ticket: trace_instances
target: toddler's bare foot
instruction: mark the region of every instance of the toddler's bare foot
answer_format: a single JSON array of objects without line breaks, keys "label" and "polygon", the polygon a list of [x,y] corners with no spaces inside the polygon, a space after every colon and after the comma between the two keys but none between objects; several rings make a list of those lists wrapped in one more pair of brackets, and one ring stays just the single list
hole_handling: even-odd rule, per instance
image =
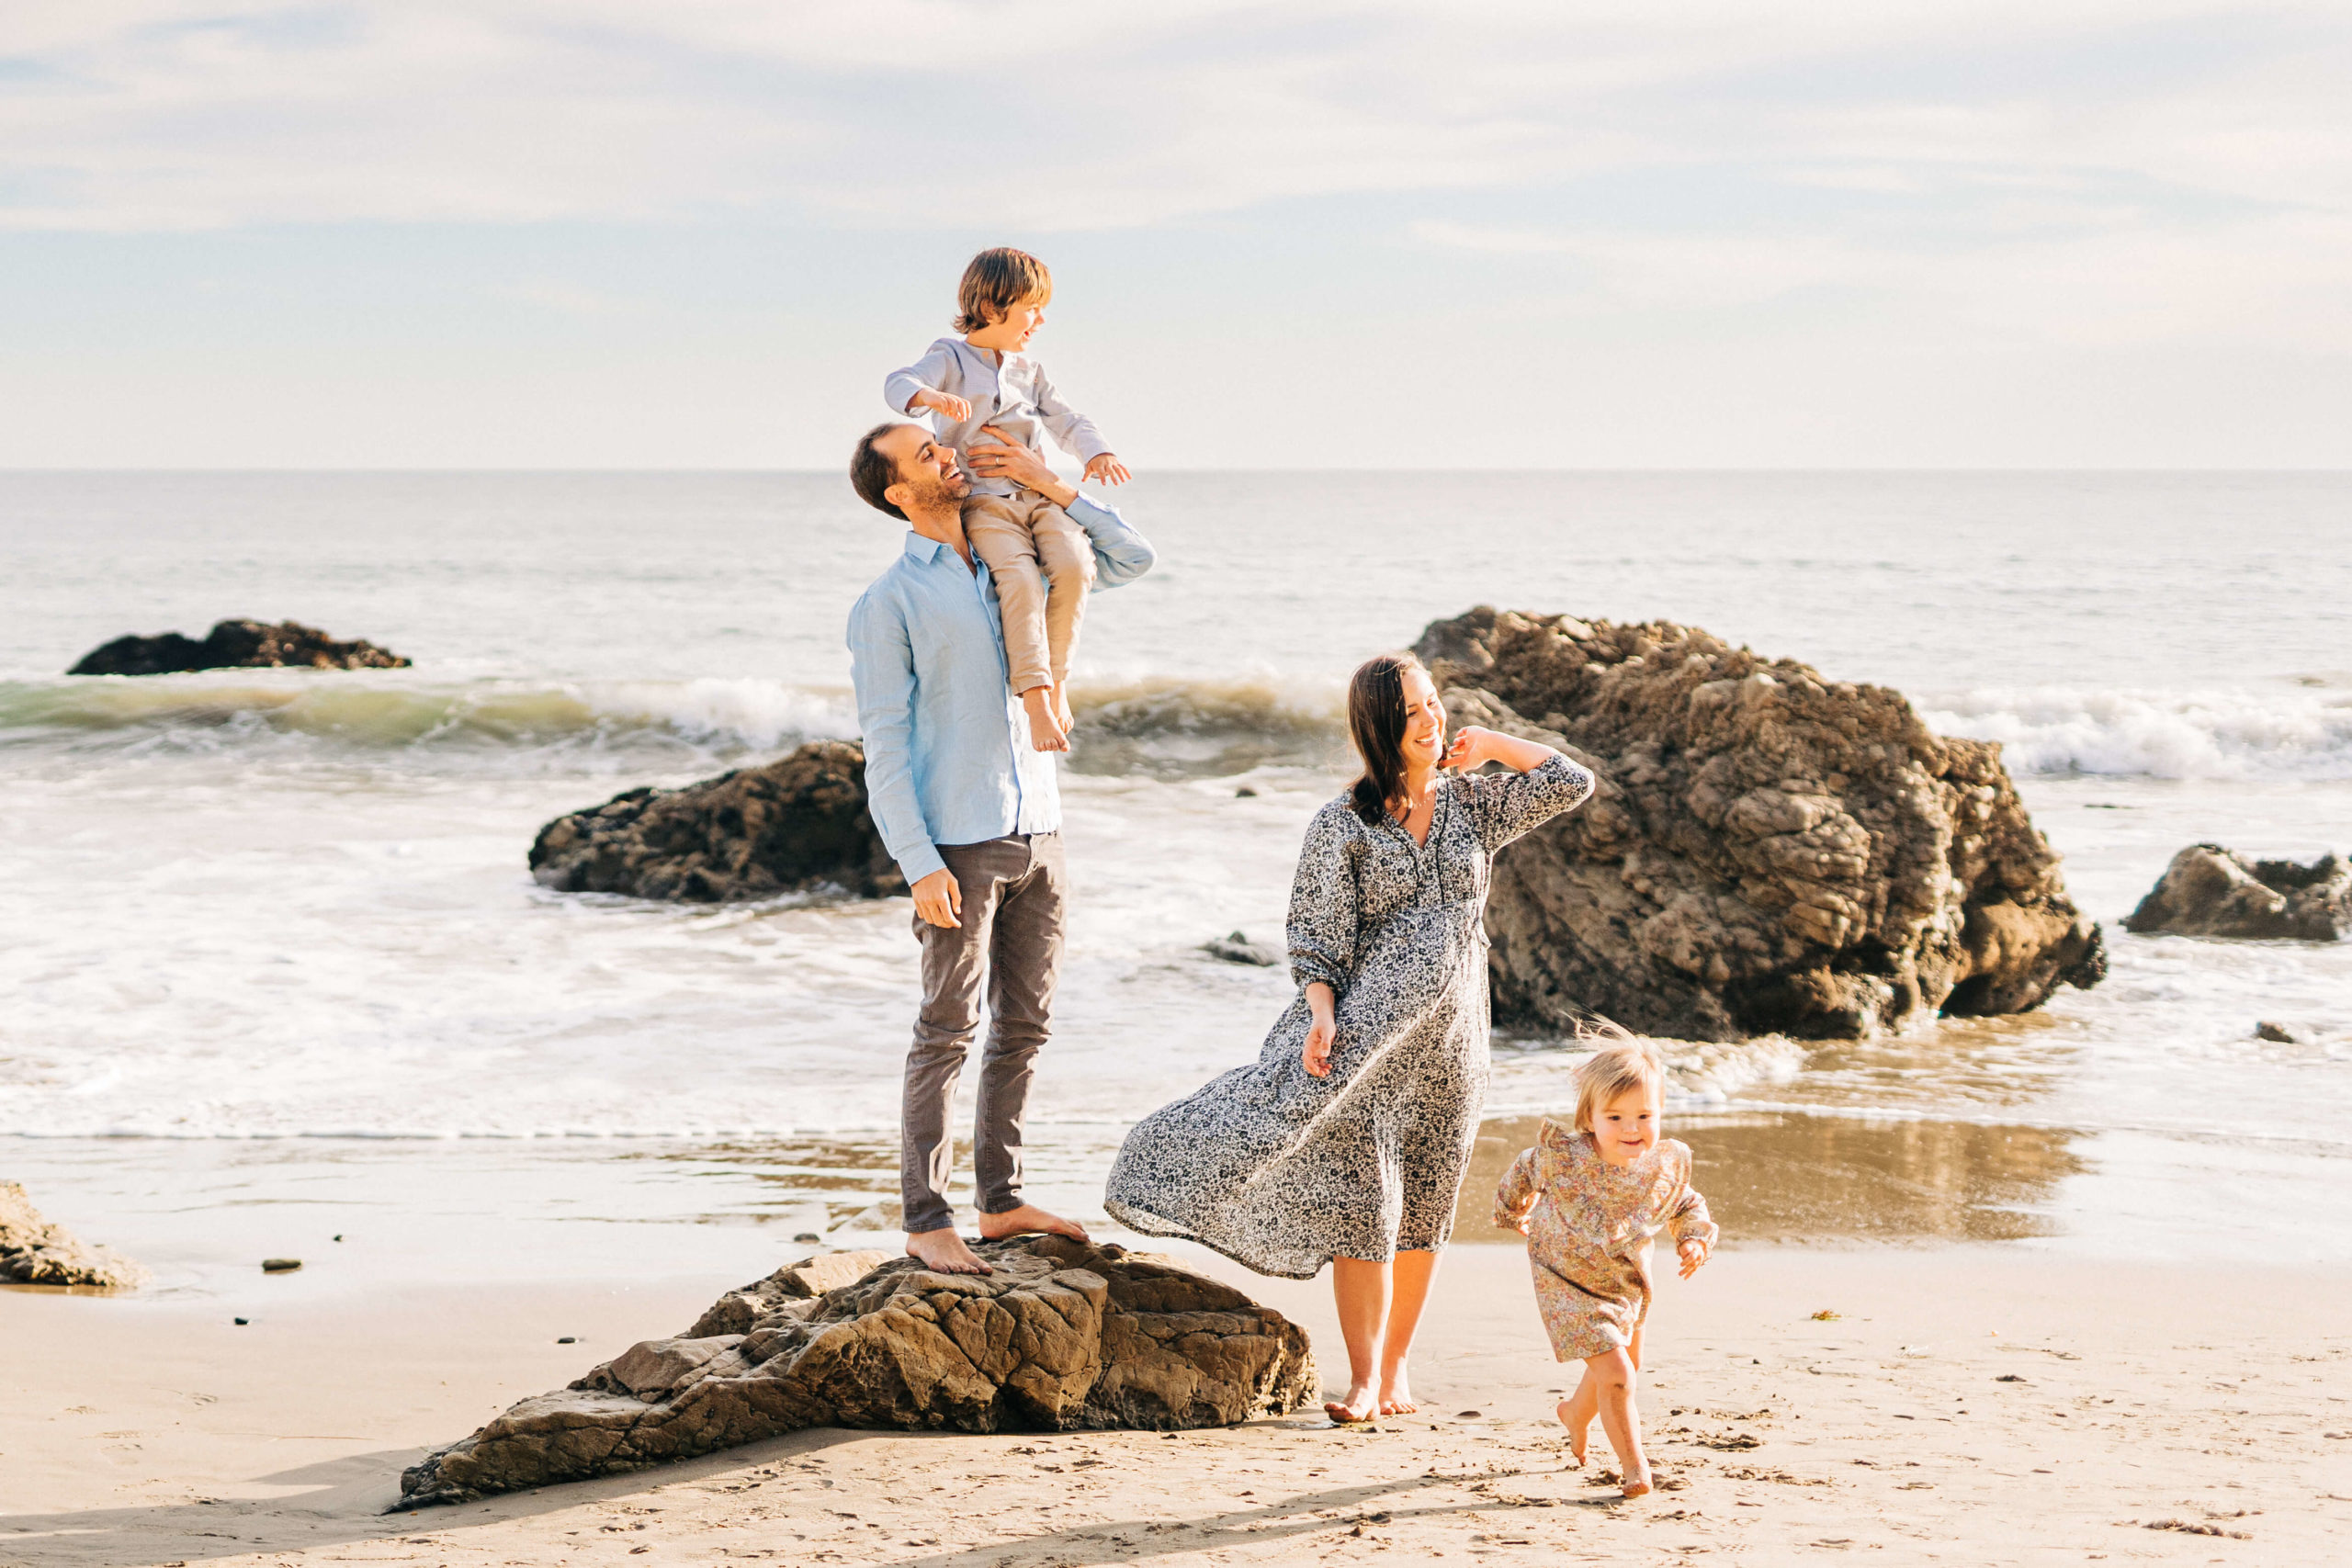
[{"label": "toddler's bare foot", "polygon": [[1336,1424],[1362,1423],[1371,1421],[1378,1412],[1378,1404],[1370,1382],[1361,1382],[1351,1386],[1346,1397],[1340,1401],[1326,1401],[1324,1406],[1328,1416]]},{"label": "toddler's bare foot", "polygon": [[1083,1226],[1031,1204],[1024,1203],[1013,1210],[999,1213],[981,1213],[978,1218],[978,1228],[983,1239],[993,1240],[1022,1234],[1045,1233],[1062,1235],[1083,1243],[1089,1239]]},{"label": "toddler's bare foot", "polygon": [[1057,684],[1054,689],[1055,716],[1065,736],[1074,733],[1075,725],[1073,713],[1068,695],[1067,682]]},{"label": "toddler's bare foot", "polygon": [[1620,1489],[1625,1498],[1634,1498],[1648,1495],[1653,1489],[1653,1479],[1648,1468],[1645,1465],[1626,1475]]},{"label": "toddler's bare foot", "polygon": [[1407,1371],[1400,1367],[1385,1383],[1380,1395],[1378,1409],[1381,1415],[1387,1416],[1415,1413],[1420,1408],[1410,1393]]},{"label": "toddler's bare foot", "polygon": [[1572,1459],[1572,1468],[1582,1468],[1586,1461],[1589,1426],[1589,1422],[1581,1424],[1577,1420],[1572,1400],[1561,1400],[1555,1407],[1555,1416],[1568,1431]]},{"label": "toddler's bare foot", "polygon": [[942,1228],[920,1233],[909,1233],[905,1251],[930,1269],[939,1273],[985,1275],[992,1272],[990,1266],[972,1252],[961,1235],[952,1228]]},{"label": "toddler's bare foot", "polygon": [[1022,700],[1028,717],[1034,749],[1043,751],[1067,751],[1069,748],[1067,729],[1055,712],[1052,687],[1040,685],[1022,694]]}]

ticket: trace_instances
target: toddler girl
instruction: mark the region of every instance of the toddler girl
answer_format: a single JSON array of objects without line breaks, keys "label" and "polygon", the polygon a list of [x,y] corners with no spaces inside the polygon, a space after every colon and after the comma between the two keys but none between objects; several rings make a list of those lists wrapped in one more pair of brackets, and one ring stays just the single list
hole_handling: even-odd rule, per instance
[{"label": "toddler girl", "polygon": [[1623,1495],[1637,1497],[1652,1490],[1652,1477],[1642,1448],[1634,1389],[1651,1294],[1651,1240],[1661,1228],[1671,1232],[1686,1279],[1705,1262],[1719,1234],[1700,1194],[1689,1184],[1692,1159],[1687,1145],[1660,1137],[1665,1070],[1653,1046],[1621,1037],[1611,1041],[1577,1069],[1579,1098],[1572,1127],[1545,1119],[1536,1146],[1523,1152],[1506,1174],[1498,1191],[1496,1223],[1526,1234],[1538,1304],[1560,1361],[1583,1360],[1585,1371],[1574,1393],[1556,1406],[1578,1465],[1584,1461],[1589,1425],[1597,1414],[1619,1458]]}]

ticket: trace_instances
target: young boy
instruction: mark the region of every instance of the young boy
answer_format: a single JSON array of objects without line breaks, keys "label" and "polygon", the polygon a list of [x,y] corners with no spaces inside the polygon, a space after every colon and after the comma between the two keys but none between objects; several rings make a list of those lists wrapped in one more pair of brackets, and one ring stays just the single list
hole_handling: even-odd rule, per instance
[{"label": "young boy", "polygon": [[1066,689],[1071,659],[1094,572],[1093,550],[1083,529],[1044,496],[972,473],[967,448],[986,425],[1043,456],[1041,433],[1083,461],[1086,479],[1117,486],[1131,478],[1091,421],[1063,401],[1038,365],[1024,353],[1053,294],[1050,272],[1039,259],[1017,250],[1000,247],[980,253],[967,267],[958,290],[957,338],[940,338],[916,364],[895,371],[885,380],[885,400],[899,414],[932,413],[936,438],[954,448],[973,482],[963,517],[970,545],[990,570],[998,596],[1012,690],[1022,697],[1037,750],[1065,750],[1073,721]]}]

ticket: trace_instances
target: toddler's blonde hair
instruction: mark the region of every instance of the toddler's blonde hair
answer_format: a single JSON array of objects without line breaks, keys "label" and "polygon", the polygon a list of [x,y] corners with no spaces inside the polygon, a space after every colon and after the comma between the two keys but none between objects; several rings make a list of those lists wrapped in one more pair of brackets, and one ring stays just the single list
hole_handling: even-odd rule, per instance
[{"label": "toddler's blonde hair", "polygon": [[1662,1057],[1649,1042],[1636,1039],[1613,1023],[1599,1028],[1579,1028],[1579,1037],[1599,1038],[1602,1042],[1596,1053],[1575,1070],[1579,1091],[1574,1123],[1577,1132],[1591,1133],[1594,1113],[1628,1090],[1654,1084],[1663,1091],[1667,1071]]},{"label": "toddler's blonde hair", "polygon": [[1049,302],[1054,293],[1050,271],[1041,260],[1027,253],[1007,246],[980,252],[968,265],[957,288],[959,312],[953,321],[954,331],[967,333],[983,330],[1017,305]]}]

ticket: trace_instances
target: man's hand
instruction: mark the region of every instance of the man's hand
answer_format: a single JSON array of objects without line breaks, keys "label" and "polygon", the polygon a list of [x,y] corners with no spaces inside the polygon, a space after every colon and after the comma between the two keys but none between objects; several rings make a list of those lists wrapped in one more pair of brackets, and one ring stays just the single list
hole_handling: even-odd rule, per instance
[{"label": "man's hand", "polygon": [[1132,477],[1130,470],[1113,454],[1106,453],[1096,456],[1085,465],[1083,472],[1085,478],[1095,482],[1116,486],[1128,482]]},{"label": "man's hand", "polygon": [[918,916],[928,923],[944,928],[960,928],[961,888],[952,872],[944,867],[926,875],[913,885],[912,893]]},{"label": "man's hand", "polygon": [[912,412],[917,410],[931,410],[941,413],[953,422],[960,423],[969,419],[971,412],[970,404],[964,399],[928,389],[918,390],[910,401],[908,412]]},{"label": "man's hand", "polygon": [[994,445],[974,445],[966,455],[974,471],[983,478],[1003,480],[1043,496],[1055,504],[1066,507],[1078,495],[1075,488],[1064,482],[1042,458],[1026,447],[1016,444],[997,426],[988,425],[981,431]]},{"label": "man's hand", "polygon": [[1678,1249],[1681,1259],[1679,1277],[1688,1280],[1707,1261],[1711,1252],[1708,1243],[1702,1238],[1695,1236],[1684,1240]]}]

